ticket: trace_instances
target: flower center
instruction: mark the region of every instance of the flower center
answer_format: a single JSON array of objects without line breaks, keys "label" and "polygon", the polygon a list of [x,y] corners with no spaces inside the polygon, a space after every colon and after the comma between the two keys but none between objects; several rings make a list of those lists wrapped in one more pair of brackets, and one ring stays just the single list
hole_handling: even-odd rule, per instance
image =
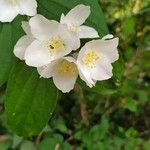
[{"label": "flower center", "polygon": [[95,51],[92,51],[85,53],[83,59],[82,60],[84,64],[91,68],[95,68],[96,67],[96,63],[100,58],[99,54]]},{"label": "flower center", "polygon": [[17,5],[19,2],[19,0],[8,0],[9,3],[13,5]]},{"label": "flower center", "polygon": [[74,32],[78,32],[79,30],[79,26],[77,25],[71,24],[69,25],[68,26],[69,30],[73,31]]},{"label": "flower center", "polygon": [[61,38],[57,37],[52,38],[51,40],[44,42],[44,47],[47,48],[50,53],[58,51],[63,51],[65,49],[65,45]]},{"label": "flower center", "polygon": [[76,75],[77,73],[77,68],[75,64],[66,60],[64,60],[59,64],[58,69],[59,72],[64,74],[68,74],[72,76]]}]

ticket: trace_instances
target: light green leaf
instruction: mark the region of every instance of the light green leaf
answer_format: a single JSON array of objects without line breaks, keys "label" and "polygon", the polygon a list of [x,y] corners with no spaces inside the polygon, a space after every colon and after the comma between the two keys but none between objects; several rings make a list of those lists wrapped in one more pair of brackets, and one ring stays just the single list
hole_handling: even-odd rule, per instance
[{"label": "light green leaf", "polygon": [[127,97],[124,101],[124,108],[125,108],[133,112],[137,112],[138,108],[138,105],[136,101],[129,97]]},{"label": "light green leaf", "polygon": [[34,143],[33,143],[30,141],[24,141],[21,146],[20,149],[21,150],[36,150]]},{"label": "light green leaf", "polygon": [[60,139],[61,135],[56,135],[58,136],[54,136],[47,138],[43,139],[39,145],[39,150],[48,150],[53,149],[51,150],[55,149],[59,149],[62,143],[63,138],[62,140]]},{"label": "light green leaf", "polygon": [[37,134],[44,128],[50,117],[51,117],[57,102],[57,90],[54,85],[50,80],[40,78],[37,72],[37,71],[30,67],[28,67],[23,63],[21,63],[16,65],[16,66],[12,72],[10,78],[8,82],[8,86],[6,96],[5,106],[8,125],[10,126],[13,131],[19,135],[28,136],[36,135]]},{"label": "light green leaf", "polygon": [[122,27],[124,34],[128,36],[129,35],[130,35],[134,34],[135,30],[135,19],[133,17],[129,17],[131,18],[128,18],[123,22]]},{"label": "light green leaf", "polygon": [[0,150],[8,150],[8,149],[10,146],[12,141],[9,139],[8,140],[2,141],[0,141]]},{"label": "light green leaf", "polygon": [[23,137],[22,137],[15,135],[14,134],[12,146],[13,149],[17,148],[18,145],[23,141]]}]

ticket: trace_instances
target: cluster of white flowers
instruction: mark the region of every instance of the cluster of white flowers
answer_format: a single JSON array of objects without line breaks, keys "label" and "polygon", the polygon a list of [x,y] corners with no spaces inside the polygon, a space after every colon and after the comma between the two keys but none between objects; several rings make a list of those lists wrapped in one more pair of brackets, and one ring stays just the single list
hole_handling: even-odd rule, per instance
[{"label": "cluster of white flowers", "polygon": [[[81,4],[72,9],[66,16],[62,14],[59,22],[52,20],[47,20],[44,16],[40,15],[36,15],[36,11],[37,4],[35,0],[0,0],[0,21],[8,22],[12,20],[18,14],[35,15],[35,16],[30,19],[29,22],[22,22],[22,27],[26,34],[22,37],[18,41],[14,48],[14,52],[15,56],[25,61],[26,64],[33,67],[36,67],[41,77],[48,78],[52,77],[55,84],[57,88],[63,92],[68,92],[73,89],[78,76],[79,75],[82,80],[86,82],[89,87],[93,87],[96,83],[96,81],[106,80],[112,77],[112,63],[117,60],[119,56],[117,48],[119,40],[118,38],[113,38],[113,35],[107,35],[100,40],[98,33],[94,28],[83,25],[83,24],[90,15],[90,7]],[[93,40],[87,43],[80,49],[80,38],[98,38],[97,40]],[[5,11],[5,5],[9,6],[9,10]],[[79,53],[75,51],[79,49]]]}]

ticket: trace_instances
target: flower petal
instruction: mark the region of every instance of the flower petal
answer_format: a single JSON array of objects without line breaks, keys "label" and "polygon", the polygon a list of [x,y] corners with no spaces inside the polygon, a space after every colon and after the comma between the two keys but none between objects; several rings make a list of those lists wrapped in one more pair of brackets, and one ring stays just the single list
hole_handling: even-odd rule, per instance
[{"label": "flower petal", "polygon": [[19,12],[18,13],[18,8],[9,4],[6,0],[0,0],[0,21],[3,22],[10,22],[17,16]]},{"label": "flower petal", "polygon": [[82,38],[98,38],[99,37],[98,33],[94,28],[86,26],[84,26],[84,25],[80,27],[79,32],[79,37]]},{"label": "flower petal", "polygon": [[63,23],[63,22],[65,15],[63,13],[61,14],[60,23],[64,24]]},{"label": "flower petal", "polygon": [[86,82],[87,86],[89,86],[91,89],[95,84],[96,82],[93,80],[92,80],[90,72],[88,69],[89,68],[87,68],[81,63],[77,61],[77,64],[80,78],[84,81]]},{"label": "flower petal", "polygon": [[55,75],[53,77],[54,85],[55,83],[56,87],[64,93],[69,92],[74,88],[75,83],[77,79],[77,76],[64,75],[64,74],[55,73]]},{"label": "flower petal", "polygon": [[95,68],[90,69],[91,76],[93,80],[100,80],[98,81],[106,80],[112,77],[113,73],[112,75],[112,70],[113,68],[111,64],[109,59],[104,55],[102,56],[101,54],[101,58],[100,60],[97,64]]},{"label": "flower petal", "polygon": [[78,5],[71,10],[65,17],[63,15],[61,18],[61,23],[66,24],[67,24],[82,25],[88,17],[89,16],[91,11],[90,12],[90,8],[91,7],[87,6],[81,4],[79,5]]},{"label": "flower petal", "polygon": [[37,10],[37,1],[35,0],[20,0],[19,3],[19,8],[20,12],[19,13],[23,15],[34,16],[37,12],[36,8]]},{"label": "flower petal", "polygon": [[26,36],[21,37],[18,41],[14,48],[14,52],[15,56],[22,60],[24,60],[24,58],[25,52],[28,46],[33,42],[33,38],[29,36],[25,35]]},{"label": "flower petal", "polygon": [[60,36],[63,40],[68,48],[69,46],[71,50],[77,50],[80,46],[80,40],[78,36],[77,37],[76,33],[69,31],[66,25],[64,25],[60,24],[59,27],[58,31]]},{"label": "flower petal", "polygon": [[53,61],[47,65],[45,66],[39,67],[37,68],[38,72],[41,76],[41,77],[46,78],[51,78],[54,74],[56,67],[60,62],[61,60],[62,62],[62,59],[58,59],[58,60]]},{"label": "flower petal", "polygon": [[50,55],[50,54],[46,48],[44,48],[43,43],[36,40],[34,41],[33,41],[29,47],[27,49],[25,53],[25,60],[27,65],[35,67],[40,67],[48,64],[52,61]]},{"label": "flower petal", "polygon": [[32,36],[31,29],[29,24],[30,23],[26,21],[22,21],[22,27],[24,31],[28,36]]},{"label": "flower petal", "polygon": [[96,50],[97,52],[101,54],[101,53],[105,54],[105,56],[109,58],[111,62],[116,62],[114,61],[118,60],[119,56],[117,48],[118,47],[119,39],[120,38],[112,38],[114,39],[105,40],[101,39],[103,40],[99,39],[101,40],[94,40],[89,42],[85,45],[86,49],[92,50]]},{"label": "flower petal", "polygon": [[34,37],[40,40],[45,41],[43,40],[48,40],[54,36],[55,34],[55,37],[58,33],[58,27],[59,23],[55,21],[51,21],[45,18],[45,17],[41,15],[37,15],[33,17],[32,17],[29,22],[31,29],[31,31]]},{"label": "flower petal", "polygon": [[106,35],[102,38],[103,40],[112,39],[114,36],[112,34],[108,34]]}]

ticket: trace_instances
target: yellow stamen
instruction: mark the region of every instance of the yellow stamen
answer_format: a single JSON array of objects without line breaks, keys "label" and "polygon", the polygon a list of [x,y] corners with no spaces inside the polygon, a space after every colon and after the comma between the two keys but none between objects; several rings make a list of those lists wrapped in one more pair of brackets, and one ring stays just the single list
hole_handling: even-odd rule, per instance
[{"label": "yellow stamen", "polygon": [[19,1],[20,0],[8,0],[9,3],[13,5],[17,5]]},{"label": "yellow stamen", "polygon": [[52,52],[59,51],[63,51],[65,48],[64,42],[62,41],[63,40],[58,37],[54,37],[56,38],[52,38],[51,40],[44,42],[44,47],[47,48],[50,53]]},{"label": "yellow stamen", "polygon": [[96,63],[100,58],[99,54],[95,51],[90,51],[86,53],[85,52],[83,59],[82,60],[84,64],[91,68],[95,68],[96,67]]},{"label": "yellow stamen", "polygon": [[60,73],[67,74],[73,76],[77,74],[77,68],[75,64],[66,60],[63,60],[59,66],[58,65],[58,70]]}]

